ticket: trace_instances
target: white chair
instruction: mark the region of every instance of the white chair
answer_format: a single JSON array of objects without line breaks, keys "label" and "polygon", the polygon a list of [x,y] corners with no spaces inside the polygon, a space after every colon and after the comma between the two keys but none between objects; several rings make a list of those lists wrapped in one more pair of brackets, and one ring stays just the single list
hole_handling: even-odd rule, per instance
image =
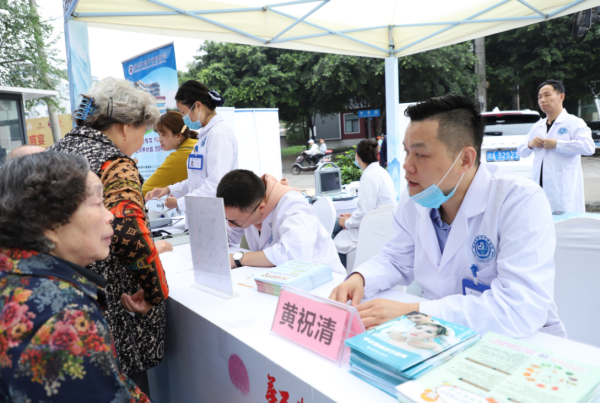
[{"label": "white chair", "polygon": [[315,212],[319,220],[329,235],[333,233],[336,217],[336,211],[332,201],[325,197],[321,197],[312,205]]},{"label": "white chair", "polygon": [[357,248],[346,255],[348,273],[380,252],[384,245],[393,235],[393,229],[392,224],[393,218],[392,211],[394,207],[390,205],[381,207],[365,215],[360,223]]},{"label": "white chair", "polygon": [[555,223],[556,235],[555,266],[556,268],[554,298],[558,308],[558,314],[566,328],[569,339],[600,347],[600,314],[598,310],[600,303],[600,294],[597,290],[600,286],[600,219],[590,218],[575,218]]}]

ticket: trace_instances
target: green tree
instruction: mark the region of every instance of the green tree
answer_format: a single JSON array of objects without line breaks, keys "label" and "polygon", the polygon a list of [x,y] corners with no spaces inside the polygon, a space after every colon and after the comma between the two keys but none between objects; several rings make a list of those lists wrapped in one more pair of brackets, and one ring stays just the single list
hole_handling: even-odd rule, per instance
[{"label": "green tree", "polygon": [[335,163],[340,169],[342,180],[342,184],[346,185],[354,181],[359,181],[362,175],[363,171],[354,164],[356,152],[356,146],[353,146],[353,148],[340,155],[336,157]]},{"label": "green tree", "polygon": [[493,107],[498,106],[501,110],[512,109],[512,95],[514,86],[519,85],[520,107],[539,110],[537,102],[537,85],[548,79],[562,80],[565,85],[567,101],[577,101],[586,96],[600,94],[600,55],[597,51],[600,47],[600,24],[594,24],[582,43],[577,43],[572,39],[570,30],[567,26],[568,16],[551,20],[486,37],[487,76],[490,86],[488,92],[488,106]]},{"label": "green tree", "polygon": [[[54,90],[60,78],[66,78],[66,74],[57,66],[64,62],[57,57],[57,51],[52,46],[59,40],[59,36],[52,38],[53,28],[49,22],[40,18],[37,13],[32,11],[28,0],[0,0],[0,85]],[[58,100],[51,98],[45,98],[46,102],[58,107]],[[40,48],[45,49],[45,57],[38,52]]]},{"label": "green tree", "polygon": [[[329,115],[352,109],[381,109],[383,114],[375,131],[378,135],[385,130],[385,77],[384,60],[369,58],[298,51],[211,42],[207,42],[199,48],[200,55],[195,57],[196,61],[190,65],[187,73],[179,73],[180,83],[189,79],[196,79],[221,92],[226,100],[226,105],[238,107],[279,107],[280,119],[295,129],[301,126],[306,140],[313,125],[316,114]],[[473,96],[477,79],[473,69],[475,59],[469,42],[399,59],[401,101],[417,101],[451,92]]]}]

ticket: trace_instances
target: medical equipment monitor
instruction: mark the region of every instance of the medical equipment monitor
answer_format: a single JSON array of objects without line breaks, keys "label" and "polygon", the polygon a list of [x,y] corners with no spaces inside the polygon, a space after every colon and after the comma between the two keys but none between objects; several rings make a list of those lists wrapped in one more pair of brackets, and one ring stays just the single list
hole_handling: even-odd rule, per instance
[{"label": "medical equipment monitor", "polygon": [[342,184],[340,168],[334,167],[324,167],[315,171],[315,189],[316,197],[323,196],[338,194],[342,192]]}]

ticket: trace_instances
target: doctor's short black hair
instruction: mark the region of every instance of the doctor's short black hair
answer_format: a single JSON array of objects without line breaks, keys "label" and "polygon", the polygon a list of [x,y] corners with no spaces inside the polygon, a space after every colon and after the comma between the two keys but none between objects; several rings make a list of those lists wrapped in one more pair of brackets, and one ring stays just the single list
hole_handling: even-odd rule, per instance
[{"label": "doctor's short black hair", "polygon": [[558,80],[551,79],[545,81],[538,86],[538,94],[541,89],[542,88],[547,85],[551,85],[558,94],[565,94],[565,88],[562,82]]},{"label": "doctor's short black hair", "polygon": [[411,122],[434,120],[439,122],[437,138],[447,146],[449,155],[454,159],[464,147],[473,147],[477,153],[475,164],[479,166],[485,125],[485,121],[481,114],[479,103],[473,99],[460,95],[451,94],[446,96],[432,98],[408,107],[405,111],[405,116],[411,119]]},{"label": "doctor's short black hair", "polygon": [[260,200],[264,199],[266,191],[265,185],[262,179],[253,172],[248,170],[238,169],[229,172],[222,178],[217,188],[216,197],[223,198],[225,207],[235,208],[244,211],[250,210],[254,208]]}]

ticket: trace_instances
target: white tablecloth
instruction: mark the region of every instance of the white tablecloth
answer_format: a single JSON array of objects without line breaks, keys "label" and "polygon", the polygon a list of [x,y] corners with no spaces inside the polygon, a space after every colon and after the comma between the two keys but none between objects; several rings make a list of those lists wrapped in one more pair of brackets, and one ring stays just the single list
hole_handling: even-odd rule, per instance
[{"label": "white tablecloth", "polygon": [[[167,316],[167,339],[163,363],[149,372],[153,402],[264,402],[268,386],[268,376],[276,377],[274,388],[289,392],[289,402],[294,403],[303,399],[303,403],[348,402],[395,402],[396,399],[350,374],[346,363],[340,368],[328,361],[270,333],[277,297],[260,293],[236,282],[265,269],[244,267],[233,271],[234,291],[240,295],[228,301],[191,287],[194,281],[191,259],[190,244],[175,246],[173,252],[161,255],[170,288]],[[600,362],[600,349],[541,333],[524,340],[542,347],[553,349],[580,362],[596,365]],[[231,355],[239,356],[244,363],[249,380],[248,393],[244,394],[233,386],[237,371],[232,374]],[[395,290],[388,290],[376,296],[406,302],[419,302],[421,298]],[[332,289],[345,277],[334,273],[334,280],[312,291],[316,295],[328,297]]]}]

